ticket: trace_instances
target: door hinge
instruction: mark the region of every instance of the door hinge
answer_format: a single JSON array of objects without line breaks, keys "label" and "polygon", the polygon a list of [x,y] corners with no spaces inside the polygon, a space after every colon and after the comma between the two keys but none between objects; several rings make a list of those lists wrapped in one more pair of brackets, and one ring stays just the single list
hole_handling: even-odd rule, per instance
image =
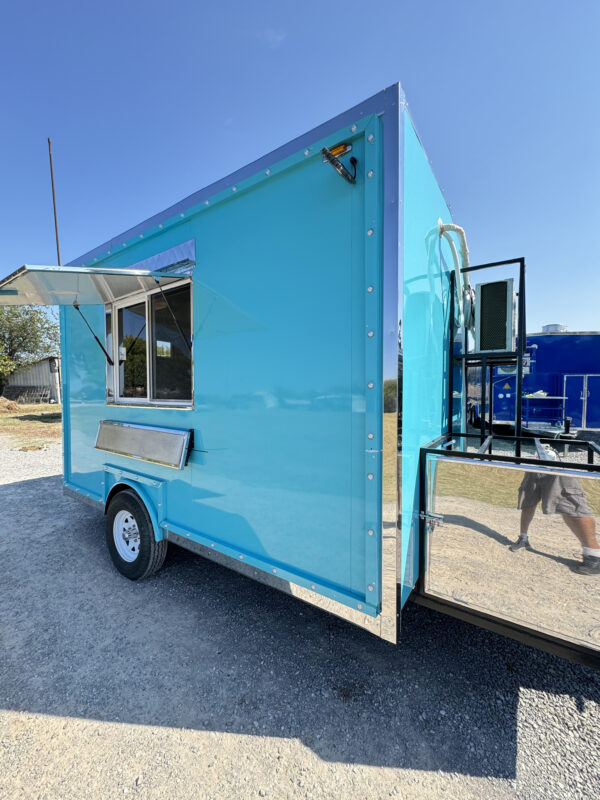
[{"label": "door hinge", "polygon": [[423,520],[433,527],[440,526],[444,524],[444,519],[442,515],[429,512],[419,512],[419,519]]}]

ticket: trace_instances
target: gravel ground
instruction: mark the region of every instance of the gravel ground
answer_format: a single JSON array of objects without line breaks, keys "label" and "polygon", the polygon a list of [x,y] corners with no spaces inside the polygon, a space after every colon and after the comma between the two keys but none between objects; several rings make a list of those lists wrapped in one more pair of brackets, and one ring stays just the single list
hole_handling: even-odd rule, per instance
[{"label": "gravel ground", "polygon": [[112,568],[103,540],[103,514],[61,494],[59,444],[35,452],[16,452],[5,439],[0,445],[0,500],[5,516],[2,536],[0,718],[0,798],[78,798],[311,798],[479,798],[592,798],[600,796],[600,674],[413,605],[405,612],[402,644],[394,648],[335,618],[172,546],[163,571],[143,583],[130,583]]}]

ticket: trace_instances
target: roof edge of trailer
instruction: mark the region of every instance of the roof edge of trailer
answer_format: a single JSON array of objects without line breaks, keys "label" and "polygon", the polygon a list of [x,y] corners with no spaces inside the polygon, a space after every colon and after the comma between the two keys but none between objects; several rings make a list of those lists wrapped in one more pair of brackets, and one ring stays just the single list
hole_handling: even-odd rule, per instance
[{"label": "roof edge of trailer", "polygon": [[221,179],[195,192],[174,204],[110,239],[98,246],[69,262],[68,266],[77,266],[104,255],[119,242],[137,236],[150,228],[158,225],[237,183],[275,162],[283,159],[299,150],[310,140],[320,139],[340,129],[347,123],[374,113],[382,114],[404,101],[404,94],[401,84],[397,82],[347,110],[296,137],[285,144],[251,162]]}]

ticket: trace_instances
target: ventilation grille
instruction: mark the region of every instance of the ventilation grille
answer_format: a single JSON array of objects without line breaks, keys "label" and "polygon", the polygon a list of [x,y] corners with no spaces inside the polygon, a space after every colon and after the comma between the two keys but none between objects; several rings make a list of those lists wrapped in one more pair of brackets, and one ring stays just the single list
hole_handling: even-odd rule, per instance
[{"label": "ventilation grille", "polygon": [[477,339],[479,351],[506,351],[514,349],[514,325],[512,279],[480,284],[477,288]]}]

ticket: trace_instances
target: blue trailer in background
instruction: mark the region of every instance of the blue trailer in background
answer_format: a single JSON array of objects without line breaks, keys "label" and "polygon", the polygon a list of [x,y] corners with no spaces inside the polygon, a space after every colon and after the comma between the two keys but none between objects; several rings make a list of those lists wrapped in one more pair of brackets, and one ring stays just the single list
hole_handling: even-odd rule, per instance
[{"label": "blue trailer in background", "polygon": [[[459,497],[493,469],[541,470],[528,451],[497,454],[491,436],[475,462],[466,438],[465,383],[453,378],[456,335],[469,324],[468,252],[464,232],[454,224],[410,117],[400,85],[395,85],[74,260],[69,266],[25,266],[0,282],[0,303],[60,305],[63,375],[64,490],[106,513],[106,544],[116,568],[132,581],[147,577],[162,566],[169,542],[184,547],[339,616],[391,642],[397,641],[402,608],[410,598],[591,664],[598,657],[598,639],[572,630],[572,618],[546,621],[524,603],[517,619],[502,603],[514,586],[485,601],[450,584],[465,575],[488,591],[519,575],[512,565],[504,577],[469,571],[469,554],[458,549],[462,527],[438,550],[439,498]],[[599,465],[587,466],[585,479],[597,486]],[[445,469],[459,465],[459,478],[445,481]],[[492,569],[501,562],[492,554],[486,564]],[[478,496],[493,502],[485,485]],[[600,628],[600,608],[591,607]]]},{"label": "blue trailer in background", "polygon": [[[531,431],[542,431],[546,434],[559,436],[577,429],[600,430],[600,332],[572,332],[551,330],[527,335],[526,340],[523,377],[522,419],[524,429]],[[496,367],[493,378],[493,419],[495,424],[508,424],[514,426],[516,411],[516,377],[514,368]],[[477,426],[480,416],[480,410],[476,392],[471,392],[469,406],[469,421]]]}]

